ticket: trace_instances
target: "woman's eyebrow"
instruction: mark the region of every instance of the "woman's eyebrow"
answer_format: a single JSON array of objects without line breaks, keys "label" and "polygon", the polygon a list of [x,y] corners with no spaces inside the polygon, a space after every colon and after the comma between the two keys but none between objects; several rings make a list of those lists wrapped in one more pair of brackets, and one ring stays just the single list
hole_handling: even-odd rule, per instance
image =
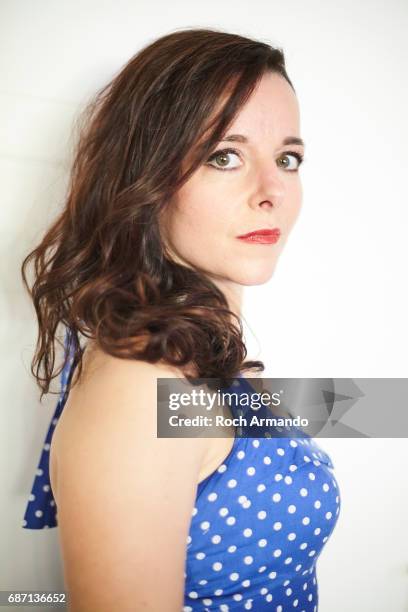
[{"label": "woman's eyebrow", "polygon": [[[232,134],[224,137],[220,142],[228,142],[232,141],[244,143],[249,143],[249,138],[241,134]],[[282,141],[282,145],[289,145],[293,144],[298,145],[305,147],[304,141],[300,137],[289,136]]]}]

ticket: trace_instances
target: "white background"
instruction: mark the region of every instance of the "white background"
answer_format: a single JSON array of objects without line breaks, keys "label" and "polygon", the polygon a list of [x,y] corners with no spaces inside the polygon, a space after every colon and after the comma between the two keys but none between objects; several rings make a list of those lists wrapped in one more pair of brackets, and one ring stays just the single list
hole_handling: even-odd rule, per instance
[{"label": "white background", "polygon": [[[87,99],[112,78],[140,47],[171,31],[185,27],[214,27],[261,39],[284,48],[288,72],[298,94],[302,119],[301,135],[306,142],[306,159],[302,169],[304,196],[302,211],[270,283],[245,290],[245,332],[250,357],[263,359],[268,377],[407,377],[407,220],[407,107],[408,4],[402,0],[366,1],[293,0],[289,2],[233,0],[197,2],[175,0],[171,2],[118,0],[45,1],[0,1],[0,168],[1,202],[0,212],[2,292],[1,299],[2,406],[0,428],[4,438],[1,445],[2,476],[0,589],[63,589],[57,529],[33,531],[22,529],[21,524],[48,424],[55,407],[56,395],[38,402],[39,391],[29,371],[36,335],[36,316],[19,280],[22,258],[36,245],[63,200],[69,166],[72,123]],[[342,496],[342,508],[337,525],[318,562],[320,612],[404,612],[408,611],[407,452],[406,439],[361,439],[325,439],[318,442],[332,457]]]}]

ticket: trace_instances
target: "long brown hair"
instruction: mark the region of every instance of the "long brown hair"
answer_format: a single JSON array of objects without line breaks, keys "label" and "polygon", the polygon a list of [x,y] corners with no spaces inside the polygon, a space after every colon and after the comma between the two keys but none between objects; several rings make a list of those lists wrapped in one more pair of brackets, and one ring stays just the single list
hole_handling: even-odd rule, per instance
[{"label": "long brown hair", "polygon": [[[192,365],[196,376],[227,381],[245,370],[265,370],[262,361],[247,361],[241,320],[229,308],[225,296],[201,270],[180,265],[171,260],[159,231],[158,218],[176,192],[208,157],[248,98],[265,71],[278,72],[294,87],[286,74],[283,50],[243,36],[214,29],[183,29],[163,36],[139,51],[106,86],[97,92],[79,117],[79,132],[65,205],[36,248],[25,257],[21,269],[24,284],[34,304],[39,326],[36,350],[30,369],[42,391],[40,399],[48,392],[51,380],[60,373],[66,362],[53,374],[55,359],[55,342],[62,344],[57,332],[61,323],[75,341],[75,364],[79,362],[79,377],[82,370],[82,351],[80,335],[93,339],[103,351],[116,357],[166,363],[178,367]],[[26,269],[32,260],[34,264],[34,282],[29,288]],[[186,158],[192,161],[182,174]]]}]

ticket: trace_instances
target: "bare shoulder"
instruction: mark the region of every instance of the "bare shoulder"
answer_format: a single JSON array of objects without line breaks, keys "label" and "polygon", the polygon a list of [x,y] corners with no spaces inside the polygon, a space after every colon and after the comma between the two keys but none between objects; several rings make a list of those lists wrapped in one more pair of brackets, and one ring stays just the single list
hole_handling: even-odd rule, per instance
[{"label": "bare shoulder", "polygon": [[[51,446],[51,483],[57,506],[57,516],[64,569],[64,578],[72,605],[70,612],[120,609],[124,612],[139,609],[178,611],[182,608],[186,541],[196,496],[197,482],[207,440],[198,438],[157,438],[157,377],[182,377],[182,373],[164,365],[115,358],[94,350],[84,352],[83,375],[72,388],[54,433]],[[157,574],[161,575],[161,590],[157,589]]]},{"label": "bare shoulder", "polygon": [[[144,444],[148,440],[156,447],[166,445],[157,438],[157,378],[184,378],[183,372],[179,369],[163,363],[153,364],[143,361],[117,358],[105,353],[91,342],[84,351],[81,377],[71,388],[60,418],[53,435],[51,449],[51,471],[54,477],[55,490],[57,487],[57,464],[62,453],[70,451],[74,439],[78,445],[80,440],[84,440],[87,433],[90,429],[94,436],[103,435],[107,427],[124,428],[128,431],[130,427],[135,428],[135,442],[139,436]],[[186,442],[182,439],[173,440],[173,446],[177,446],[181,453],[184,446],[187,452],[192,452],[200,461],[208,444],[205,439],[196,438]]]}]

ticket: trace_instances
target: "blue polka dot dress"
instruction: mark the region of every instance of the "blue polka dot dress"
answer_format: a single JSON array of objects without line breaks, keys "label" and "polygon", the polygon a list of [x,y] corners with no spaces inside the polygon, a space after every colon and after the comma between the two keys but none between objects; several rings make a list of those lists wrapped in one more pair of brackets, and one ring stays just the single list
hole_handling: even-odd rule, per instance
[{"label": "blue polka dot dress", "polygon": [[[272,436],[260,428],[260,437],[235,437],[232,449],[218,468],[198,485],[186,546],[185,581],[183,612],[208,611],[228,612],[248,610],[278,612],[318,612],[318,590],[316,563],[337,522],[341,503],[339,490],[330,458],[310,437],[287,437],[275,430]],[[38,529],[57,526],[57,510],[49,479],[49,449],[53,431],[64,406],[74,368],[70,338],[68,333],[65,346],[69,356],[61,377],[62,390],[56,410],[49,427],[23,521],[23,528]],[[237,378],[227,391],[254,393],[253,389],[246,378]],[[233,415],[237,416],[236,405],[232,402],[230,406]]]},{"label": "blue polka dot dress", "polygon": [[311,439],[282,438],[236,438],[231,451],[217,470],[199,484],[187,543],[184,612],[200,610],[237,611],[245,610],[282,612],[292,610],[314,612],[318,611],[318,590],[316,574],[316,562],[337,521],[340,505],[340,495],[330,459]]}]

